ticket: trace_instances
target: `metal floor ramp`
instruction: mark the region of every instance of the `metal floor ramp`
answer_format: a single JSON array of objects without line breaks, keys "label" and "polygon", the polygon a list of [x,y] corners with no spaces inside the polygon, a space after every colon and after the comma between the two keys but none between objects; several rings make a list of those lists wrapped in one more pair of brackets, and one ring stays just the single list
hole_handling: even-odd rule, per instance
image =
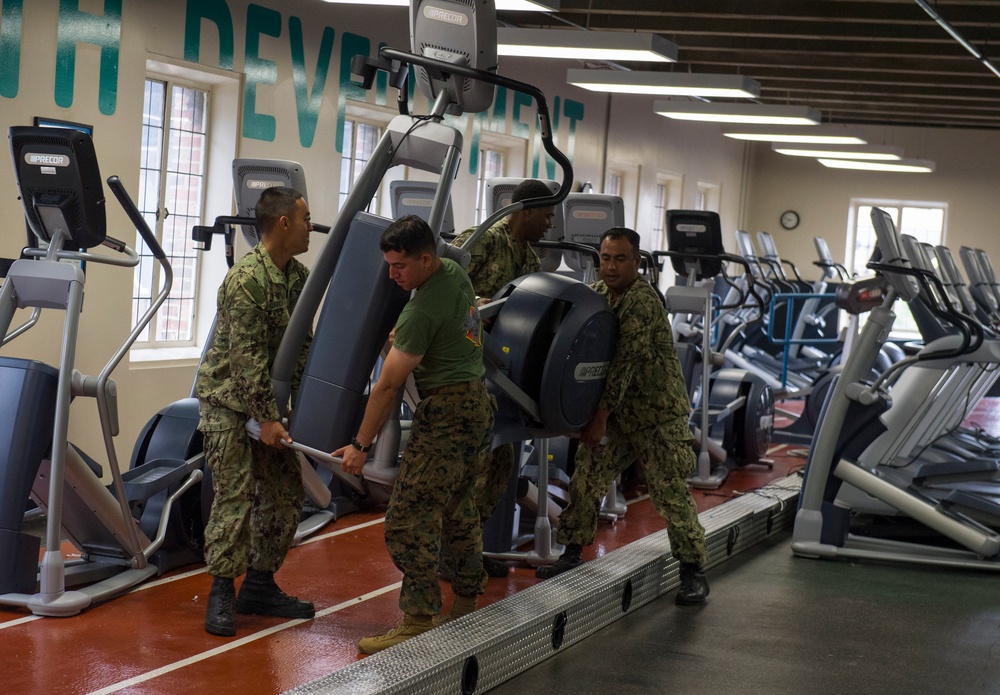
[{"label": "metal floor ramp", "polygon": [[[468,615],[287,692],[300,695],[398,693],[436,695],[440,693],[480,694],[502,683],[678,586],[678,562],[672,557],[665,529]],[[699,515],[706,530],[711,568],[792,524],[802,477],[793,474]]]}]

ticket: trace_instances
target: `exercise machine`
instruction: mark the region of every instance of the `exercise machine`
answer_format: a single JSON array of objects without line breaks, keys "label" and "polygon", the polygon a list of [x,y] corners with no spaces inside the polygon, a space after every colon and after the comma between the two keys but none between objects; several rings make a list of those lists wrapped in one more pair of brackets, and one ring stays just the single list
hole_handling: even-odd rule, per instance
[{"label": "exercise machine", "polygon": [[[153,301],[98,375],[85,375],[74,368],[86,279],[82,263],[92,272],[105,265],[129,268],[139,265],[139,255],[123,242],[107,235],[105,196],[91,136],[71,129],[12,127],[8,133],[15,174],[28,225],[40,243],[12,265],[0,292],[0,335],[7,336],[16,308],[55,310],[65,312],[58,365],[54,366],[35,360],[0,357],[0,381],[5,395],[0,418],[0,491],[3,495],[0,550],[0,602],[47,616],[73,616],[94,602],[112,598],[153,575],[200,557],[188,523],[171,525],[177,499],[202,479],[202,454],[186,459],[157,458],[122,474],[114,444],[118,431],[116,387],[110,376],[168,296],[173,278],[168,260],[117,176],[107,179],[108,186],[163,270],[163,284]],[[68,441],[70,402],[75,397],[96,398],[111,488],[101,482],[103,467]],[[45,551],[38,566],[39,539],[22,532],[23,512],[29,495],[46,514]],[[62,531],[81,552],[81,560],[67,563],[61,551]],[[90,251],[100,245],[109,248],[115,255]],[[67,588],[81,582],[88,584],[72,591]]]},{"label": "exercise machine", "polygon": [[[958,331],[926,344],[919,353],[890,368],[873,382],[869,379],[882,342],[886,341],[896,317],[892,307],[897,301],[916,302],[921,293],[933,294],[931,277],[925,270],[914,267],[907,255],[889,214],[873,207],[872,220],[877,236],[877,253],[867,266],[878,274],[886,285],[885,293],[871,294],[868,319],[827,399],[807,464],[793,534],[792,551],[802,557],[858,559],[995,570],[1000,569],[1000,535],[971,517],[908,486],[900,486],[886,476],[884,470],[860,460],[869,446],[888,430],[882,419],[893,403],[885,386],[895,374],[916,365],[942,370],[983,347],[982,334],[973,322],[941,306],[941,318],[948,317]],[[902,513],[949,542],[941,543],[906,541],[861,536],[851,531],[852,509],[836,502],[844,483]]]},{"label": "exercise machine", "polygon": [[[492,224],[517,210],[560,205],[572,182],[572,166],[553,143],[545,97],[534,87],[496,74],[495,9],[486,1],[460,3],[443,0],[434,5],[462,18],[458,23],[436,21],[439,12],[424,12],[426,2],[414,2],[410,9],[411,53],[384,46],[376,57],[355,56],[351,71],[369,88],[380,70],[398,91],[399,114],[389,124],[347,198],[314,265],[287,328],[271,373],[280,410],[290,406],[290,379],[304,339],[315,323],[312,346],[297,396],[290,434],[296,447],[342,480],[361,500],[386,501],[396,477],[404,430],[398,418],[392,416],[378,435],[373,451],[360,476],[346,474],[327,453],[349,442],[363,413],[368,381],[398,314],[410,296],[389,279],[377,239],[392,220],[365,212],[388,170],[401,164],[438,176],[426,219],[437,236],[445,231],[444,219],[461,154],[462,134],[445,122],[444,117],[488,109],[497,84],[526,95],[537,104],[542,147],[562,169],[563,179],[556,194],[498,208],[481,223],[462,249],[439,240],[439,253],[466,264],[469,246]],[[597,296],[587,288],[566,290],[555,276],[543,273],[519,284],[493,308],[496,317],[485,346],[501,357],[488,365],[488,378],[500,395],[513,404],[510,417],[520,423],[518,435],[565,434],[587,423],[558,417],[568,399],[587,409],[588,402],[573,391],[577,380],[572,366],[597,361],[577,338],[593,321],[602,322],[603,311],[582,297]],[[497,335],[503,335],[509,322],[520,322],[546,339],[506,343],[491,349]],[[411,115],[406,83],[412,67],[419,94],[431,102],[429,115]],[[567,383],[538,392],[538,369],[550,369]],[[420,396],[409,386],[400,393],[396,414],[404,401],[414,409]],[[594,348],[610,353],[609,336],[593,340]],[[533,368],[519,371],[512,367],[525,359]],[[512,413],[524,411],[527,421]]]},{"label": "exercise machine", "polygon": [[[720,486],[733,468],[753,464],[771,465],[763,458],[770,444],[774,418],[774,398],[770,387],[760,378],[746,370],[714,368],[722,364],[722,354],[713,350],[713,329],[718,313],[745,304],[746,296],[732,304],[715,305],[713,288],[703,282],[721,275],[723,262],[742,265],[749,279],[748,294],[755,295],[748,262],[740,256],[726,253],[722,243],[721,221],[717,212],[668,209],[666,217],[669,250],[658,253],[670,258],[676,275],[686,278],[686,284],[669,287],[665,296],[671,313],[701,317],[700,354],[694,358],[695,345],[679,341],[676,345],[680,359],[689,366],[689,387],[694,405],[692,421],[698,448],[698,468],[689,481],[696,488],[714,489]],[[762,306],[763,301],[758,295],[755,300]]]}]

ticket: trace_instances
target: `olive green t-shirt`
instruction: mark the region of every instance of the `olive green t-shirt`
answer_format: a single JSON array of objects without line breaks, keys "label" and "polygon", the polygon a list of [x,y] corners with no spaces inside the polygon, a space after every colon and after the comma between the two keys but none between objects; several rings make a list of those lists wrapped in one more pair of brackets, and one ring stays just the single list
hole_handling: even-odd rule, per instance
[{"label": "olive green t-shirt", "polygon": [[471,381],[484,377],[482,324],[471,282],[462,267],[449,259],[441,259],[441,266],[414,294],[402,311],[397,321],[393,346],[400,351],[415,355],[423,355],[423,359],[413,372],[418,388],[425,389]]}]

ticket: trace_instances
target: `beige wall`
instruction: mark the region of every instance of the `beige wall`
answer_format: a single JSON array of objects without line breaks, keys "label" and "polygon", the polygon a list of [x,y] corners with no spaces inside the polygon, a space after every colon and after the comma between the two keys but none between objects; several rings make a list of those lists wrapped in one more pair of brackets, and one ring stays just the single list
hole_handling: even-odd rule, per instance
[{"label": "beige wall", "polygon": [[[539,62],[521,59],[501,62],[500,74],[537,84],[547,95],[550,106],[572,100],[584,106],[573,139],[564,115],[555,129],[559,146],[572,154],[577,184],[590,180],[599,192],[605,161],[626,166],[635,174],[636,203],[631,218],[640,230],[653,224],[651,210],[657,173],[682,176],[681,206],[693,207],[698,181],[719,186],[719,207],[729,245],[735,228],[775,230],[782,252],[806,266],[812,259],[812,234],[825,234],[836,255],[842,256],[848,205],[852,195],[943,200],[949,203],[949,242],[982,244],[1000,254],[992,229],[997,211],[998,165],[981,154],[999,151],[997,136],[959,131],[893,131],[890,136],[914,155],[938,160],[938,171],[931,176],[871,175],[831,172],[814,163],[773,155],[763,147],[752,148],[722,137],[718,125],[679,124],[652,114],[651,99],[594,94],[565,84],[565,69],[579,65],[568,61]],[[306,170],[314,220],[332,223],[337,213],[340,159],[333,140],[342,99],[338,91],[340,45],[346,31],[407,49],[408,30],[406,9],[329,5],[316,0],[228,0],[235,36],[234,76],[242,78],[247,9],[252,3],[281,13],[281,36],[261,36],[260,56],[278,64],[278,84],[258,87],[256,111],[277,117],[274,142],[244,137],[237,142],[239,156],[290,159],[301,162]],[[97,105],[98,48],[78,44],[74,99],[71,108],[60,108],[54,102],[58,0],[25,0],[19,91],[15,98],[0,97],[0,121],[3,125],[28,124],[35,114],[94,124],[102,175],[118,174],[134,194],[138,178],[142,85],[147,57],[183,60],[185,0],[125,0],[123,11],[116,112],[103,115]],[[132,276],[129,270],[94,266],[90,271],[77,366],[95,374],[129,329]],[[191,364],[146,366],[125,363],[116,373],[121,397],[122,436],[118,456],[127,458],[133,440],[146,420],[163,404],[187,395],[195,370]],[[290,53],[289,17],[302,19],[308,84],[312,86],[323,27],[333,28],[336,38],[314,141],[310,147],[300,145]],[[9,222],[0,238],[0,256],[15,256],[23,244],[22,215],[10,166],[0,166],[0,214]],[[3,354],[55,362],[62,316],[48,315],[36,329],[3,349]],[[96,418],[92,403],[74,404],[71,438],[99,458],[102,445],[95,432]],[[468,172],[468,150],[452,195],[458,228],[471,223],[474,209],[474,177]],[[211,23],[202,22],[201,63],[218,69],[219,41]],[[796,233],[778,232],[777,215],[788,208],[799,210],[803,221]],[[132,233],[124,216],[112,203],[109,233],[126,239]],[[103,14],[102,0],[80,0],[80,11]],[[468,121],[459,121],[468,142],[472,132]],[[231,210],[208,209],[208,219]],[[507,175],[530,175],[529,169]],[[315,258],[315,247],[304,260]]]},{"label": "beige wall", "polygon": [[[1000,181],[1000,160],[991,153],[1000,152],[1000,133],[987,131],[872,127],[865,129],[871,143],[880,143],[886,140],[905,149],[907,156],[936,161],[935,171],[929,174],[891,174],[829,169],[810,159],[774,154],[768,145],[753,145],[749,193],[751,202],[743,229],[752,232],[763,230],[771,232],[782,255],[796,262],[804,276],[817,277],[819,272],[812,264],[816,257],[813,242],[815,236],[825,236],[835,260],[844,262],[849,209],[853,198],[943,202],[947,204],[945,243],[955,251],[964,244],[984,248],[996,259],[1000,259],[1000,197],[996,194]],[[782,212],[791,209],[800,213],[801,225],[793,231],[783,230],[778,221]]]}]

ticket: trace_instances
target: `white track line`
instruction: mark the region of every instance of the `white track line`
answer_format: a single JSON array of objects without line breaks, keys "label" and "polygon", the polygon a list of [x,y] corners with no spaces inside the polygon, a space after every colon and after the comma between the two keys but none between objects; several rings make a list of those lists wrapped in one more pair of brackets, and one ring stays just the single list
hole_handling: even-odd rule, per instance
[{"label": "white track line", "polygon": [[[224,645],[161,667],[143,674],[108,686],[99,690],[93,691],[88,695],[108,695],[181,669],[243,646],[308,621],[304,619],[295,619],[239,639],[229,642]],[[397,582],[327,608],[317,612],[314,619],[326,616],[354,606],[400,588],[402,582]]]},{"label": "white track line", "polygon": [[40,619],[43,616],[31,615],[0,623],[0,630],[17,626]]},{"label": "white track line", "polygon": [[[196,569],[144,583],[125,593],[132,593],[158,587],[207,572],[203,566]],[[364,529],[384,522],[384,516],[373,520],[327,533],[322,535],[311,537],[299,543],[296,547],[345,534]],[[32,615],[0,623],[0,630],[18,626],[41,618],[45,616]]]}]

